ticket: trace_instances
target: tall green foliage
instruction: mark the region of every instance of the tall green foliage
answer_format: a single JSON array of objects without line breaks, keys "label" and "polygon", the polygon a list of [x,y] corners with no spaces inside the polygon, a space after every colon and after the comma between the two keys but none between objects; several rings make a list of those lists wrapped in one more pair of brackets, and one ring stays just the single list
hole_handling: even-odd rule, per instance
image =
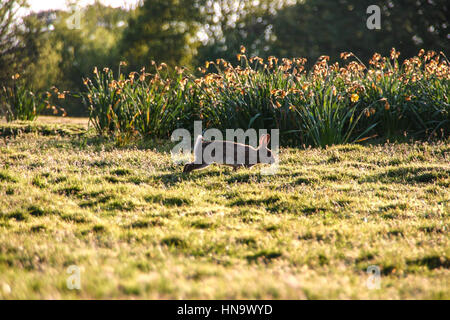
[{"label": "tall green foliage", "polygon": [[273,41],[273,33],[271,32],[274,14],[288,3],[293,2],[288,0],[272,0],[248,1],[221,0],[217,1],[205,1],[203,10],[205,22],[202,27],[203,45],[199,48],[196,61],[201,64],[207,60],[215,60],[219,57],[229,61],[233,61],[235,54],[239,49],[241,45],[245,46],[251,54],[266,57],[273,54],[271,44]]},{"label": "tall green foliage", "polygon": [[[448,40],[449,28],[448,19],[450,8],[447,0],[404,0],[400,1],[362,0],[305,0],[279,10],[273,17],[272,24],[275,41],[269,44],[273,54],[289,57],[296,56],[308,57],[312,63],[321,55],[325,53],[336,59],[342,51],[352,51],[362,59],[367,61],[375,51],[386,55],[392,47],[396,47],[405,56],[413,56],[423,47],[437,51],[449,52],[450,44]],[[370,5],[378,5],[381,10],[381,29],[368,30],[366,23],[369,14],[365,12]]]},{"label": "tall green foliage", "polygon": [[[57,11],[53,10],[31,14],[23,19],[27,21],[33,21],[39,33],[39,37],[34,37],[37,44],[37,58],[33,61],[25,64],[21,72],[29,85],[40,91],[55,86],[65,91],[76,92],[84,90],[82,78],[90,74],[95,66],[104,67],[118,65],[119,59],[117,43],[126,24],[130,12],[124,9],[108,7],[98,2],[92,4],[79,10],[80,24],[76,25],[69,23],[75,11]],[[87,111],[82,106],[79,100],[75,99],[70,95],[66,95],[68,99],[59,101],[71,115],[85,115]]]},{"label": "tall green foliage", "polygon": [[197,37],[197,32],[202,22],[202,17],[200,13],[200,3],[203,1],[193,0],[145,0],[142,6],[138,8],[134,15],[129,21],[129,26],[125,31],[120,46],[120,50],[124,59],[130,63],[132,69],[137,70],[143,66],[149,66],[151,59],[160,62],[164,62],[171,66],[180,65],[190,65],[192,59],[196,53],[196,49],[199,43]]},{"label": "tall green foliage", "polygon": [[[322,56],[309,72],[305,72],[305,59],[247,58],[243,47],[238,55],[240,65],[235,67],[225,60],[209,61],[201,71],[204,75],[198,78],[177,68],[178,74],[176,80],[167,76],[164,63],[156,68],[156,73],[132,73],[126,78],[121,73],[116,79],[110,70],[96,72],[94,81],[86,80],[88,90],[85,100],[90,109],[92,122],[99,133],[112,133],[122,137],[169,137],[175,128],[191,129],[194,120],[202,120],[206,128],[217,128],[223,130],[231,128],[280,129],[281,142],[285,144],[323,146],[360,141],[376,136],[382,138],[396,138],[405,133],[417,138],[427,138],[448,136],[450,131],[449,105],[450,66],[447,60],[433,51],[408,59],[400,66],[397,59],[397,53],[393,48],[390,59],[375,54],[367,66],[358,61],[350,61],[341,67],[337,64],[328,64],[329,56]],[[345,52],[342,58],[348,58],[353,55]],[[207,72],[214,65],[216,72]]]},{"label": "tall green foliage", "polygon": [[90,112],[90,122],[99,133],[113,133],[120,141],[138,135],[142,137],[151,136],[168,138],[173,130],[177,128],[188,128],[193,125],[192,118],[199,103],[195,96],[195,89],[192,81],[182,75],[181,68],[176,79],[172,79],[167,76],[167,65],[163,64],[156,68],[156,73],[152,75],[143,69],[140,73],[132,72],[127,78],[120,70],[115,78],[112,69],[105,68],[102,72],[95,69],[93,79],[86,79],[85,83],[87,91],[83,96],[83,100]]},{"label": "tall green foliage", "polygon": [[36,119],[36,118],[46,107],[50,107],[47,98],[46,94],[33,93],[19,78],[19,74],[13,75],[13,84],[8,87],[2,87],[0,93],[0,114],[4,114],[7,121],[20,120],[27,120],[31,121]]}]

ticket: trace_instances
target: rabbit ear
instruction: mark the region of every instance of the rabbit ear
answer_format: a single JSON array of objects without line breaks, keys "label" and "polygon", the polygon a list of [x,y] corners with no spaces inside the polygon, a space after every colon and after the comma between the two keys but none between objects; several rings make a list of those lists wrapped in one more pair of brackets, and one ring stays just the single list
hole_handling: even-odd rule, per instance
[{"label": "rabbit ear", "polygon": [[260,139],[259,143],[260,147],[265,146],[266,148],[270,140],[270,136],[269,134],[265,134],[260,137]]}]

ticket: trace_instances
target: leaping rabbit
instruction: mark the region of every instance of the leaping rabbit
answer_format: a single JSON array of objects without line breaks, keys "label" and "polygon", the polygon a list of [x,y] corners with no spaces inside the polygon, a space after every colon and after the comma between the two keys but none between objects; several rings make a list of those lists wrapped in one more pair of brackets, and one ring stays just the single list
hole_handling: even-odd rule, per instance
[{"label": "leaping rabbit", "polygon": [[[258,163],[262,163],[273,164],[275,161],[272,151],[267,147],[270,140],[270,134],[265,134],[260,137],[259,143],[259,147],[255,148],[249,145],[228,141],[217,140],[211,141],[204,140],[204,139],[200,134],[197,138],[194,147],[194,162],[188,163],[184,166],[183,172],[188,173],[194,170],[198,170],[206,167],[213,163],[217,163],[232,166],[235,172],[240,167],[244,167],[249,168]],[[219,156],[221,152],[223,156]]]}]

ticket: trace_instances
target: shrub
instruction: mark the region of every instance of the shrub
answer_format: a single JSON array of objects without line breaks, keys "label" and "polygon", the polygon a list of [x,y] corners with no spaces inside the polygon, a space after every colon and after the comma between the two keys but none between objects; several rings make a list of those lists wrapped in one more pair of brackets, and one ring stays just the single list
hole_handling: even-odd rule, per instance
[{"label": "shrub", "polygon": [[[53,114],[57,114],[60,109],[65,116],[65,110],[49,104],[52,94],[48,92],[42,93],[35,93],[30,89],[27,86],[24,82],[19,79],[20,75],[16,73],[13,77],[13,83],[11,87],[2,86],[0,100],[0,115],[3,114],[8,122],[16,120],[24,120],[33,121],[46,109],[53,109]],[[56,88],[54,88],[58,94],[59,98],[63,97],[65,93],[59,93]]]},{"label": "shrub", "polygon": [[120,71],[115,79],[112,70],[95,71],[94,80],[85,79],[87,90],[83,97],[90,110],[90,120],[99,133],[112,133],[119,138],[137,136],[168,137],[175,128],[192,129],[194,120],[202,120],[206,128],[212,127],[224,130],[229,128],[280,129],[281,144],[322,146],[361,141],[376,136],[387,139],[407,134],[417,138],[429,138],[435,136],[448,136],[450,129],[450,108],[449,93],[450,67],[445,55],[422,51],[415,57],[406,60],[400,65],[397,52],[392,49],[390,58],[374,55],[367,66],[351,53],[344,53],[340,56],[345,60],[352,58],[346,65],[330,64],[327,56],[320,57],[312,69],[307,73],[304,67],[306,60],[299,58],[280,60],[272,56],[265,60],[258,57],[247,58],[243,47],[236,66],[222,59],[206,62],[204,68],[199,68],[202,74],[199,78],[177,67],[175,74],[170,74],[165,65],[155,65],[155,73],[133,72],[126,77]]}]

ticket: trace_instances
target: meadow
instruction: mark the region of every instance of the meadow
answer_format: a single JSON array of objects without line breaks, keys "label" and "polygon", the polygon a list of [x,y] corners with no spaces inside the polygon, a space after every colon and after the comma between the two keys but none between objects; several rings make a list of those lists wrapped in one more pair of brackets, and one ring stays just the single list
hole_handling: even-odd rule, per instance
[{"label": "meadow", "polygon": [[[56,6],[47,1],[0,0],[0,299],[450,299],[450,71],[447,3],[442,0],[387,1],[265,0],[164,0],[82,1]],[[279,162],[269,168],[261,163],[251,168],[232,168],[215,164],[187,174],[195,165],[184,166],[189,155],[172,156],[177,136],[194,140],[200,133],[208,138],[208,129],[218,129],[224,138],[233,129],[270,132],[272,148]],[[253,160],[254,150],[246,147],[246,157]],[[265,136],[259,145],[265,150]]]},{"label": "meadow", "polygon": [[[84,121],[67,119],[64,123],[41,118],[33,122],[0,122],[0,299],[150,298],[187,299],[238,298],[261,299],[368,299],[450,299],[450,239],[448,232],[450,217],[450,142],[448,138],[419,142],[346,144],[317,148],[281,147],[279,172],[275,175],[263,176],[257,168],[234,171],[227,167],[213,166],[187,176],[181,173],[182,165],[173,164],[170,155],[171,143],[163,139],[148,139],[124,146],[122,142],[100,136],[93,130],[87,131]],[[66,283],[71,264],[81,268],[81,290],[69,290]],[[367,285],[369,266],[377,266],[380,271],[380,289],[370,289]]]}]

